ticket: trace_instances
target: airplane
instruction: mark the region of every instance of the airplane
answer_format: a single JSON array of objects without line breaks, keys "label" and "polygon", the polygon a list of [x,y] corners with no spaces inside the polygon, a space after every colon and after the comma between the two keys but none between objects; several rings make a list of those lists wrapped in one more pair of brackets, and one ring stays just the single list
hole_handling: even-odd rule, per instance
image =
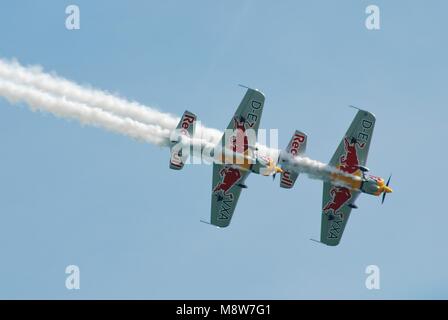
[{"label": "airplane", "polygon": [[[324,181],[322,202],[321,235],[320,242],[330,246],[337,246],[340,242],[343,233],[352,209],[357,209],[355,202],[358,196],[362,193],[378,196],[382,195],[382,203],[384,203],[386,194],[394,192],[390,186],[391,175],[386,182],[383,178],[366,174],[369,170],[366,166],[365,167],[375,124],[375,117],[372,113],[359,109],[355,117],[340,143],[329,163],[329,165],[340,171],[332,174],[329,181]],[[352,177],[358,177],[356,180]]]},{"label": "airplane", "polygon": [[[306,150],[307,136],[304,132],[296,130],[285,149],[281,151],[275,160],[268,156],[260,154],[256,145],[257,135],[265,100],[264,94],[258,90],[247,88],[246,93],[238,107],[219,143],[212,153],[213,161],[213,174],[211,196],[211,212],[209,224],[222,228],[229,226],[235,210],[242,189],[247,188],[245,181],[251,172],[265,176],[274,176],[280,173],[280,187],[287,189],[292,189],[300,173],[292,160],[298,156],[303,156]],[[386,184],[383,178],[367,175],[368,169],[365,165],[375,122],[375,116],[367,111],[358,109],[358,112],[332,158],[329,165],[335,169],[324,182],[323,192],[321,234],[321,243],[331,246],[335,246],[339,244],[344,230],[352,209],[357,208],[355,201],[361,192],[378,196],[383,195],[382,202],[384,202],[385,194],[393,192],[389,186],[390,176]],[[193,138],[197,119],[195,114],[185,110],[175,131],[170,140],[170,169],[181,171],[189,155],[179,142],[186,138]]]},{"label": "airplane", "polygon": [[[213,157],[213,171],[210,224],[223,228],[229,226],[242,189],[247,188],[245,181],[251,172],[265,176],[270,176],[284,171],[276,165],[273,158],[259,153],[256,146],[257,135],[265,100],[264,94],[255,89],[248,88],[246,93],[229,124],[219,143],[220,148],[216,148]],[[170,169],[181,170],[188,156],[179,143],[183,136],[190,138],[194,136],[195,125],[197,117],[189,111],[185,111],[177,127],[178,136],[171,137],[171,148]]]}]

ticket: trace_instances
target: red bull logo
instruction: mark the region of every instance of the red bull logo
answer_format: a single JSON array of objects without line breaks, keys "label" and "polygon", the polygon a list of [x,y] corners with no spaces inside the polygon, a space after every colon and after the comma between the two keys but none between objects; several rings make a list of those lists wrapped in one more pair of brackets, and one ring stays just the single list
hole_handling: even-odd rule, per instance
[{"label": "red bull logo", "polygon": [[222,178],[222,182],[218,183],[218,185],[212,191],[217,192],[221,190],[226,194],[238,181],[241,177],[241,173],[238,169],[230,167],[224,167],[220,172],[220,174]]},{"label": "red bull logo", "polygon": [[246,132],[245,121],[238,121],[234,116],[234,126],[235,132],[233,137],[232,135],[231,144],[232,144],[231,148],[234,152],[243,153],[248,150],[249,146],[248,138],[246,134]]},{"label": "red bull logo", "polygon": [[332,211],[333,214],[338,214],[339,210],[351,197],[351,193],[349,189],[344,187],[342,187],[334,186],[330,191],[330,195],[332,198],[326,205],[322,210],[326,213]]},{"label": "red bull logo", "polygon": [[345,138],[344,139],[344,143],[345,155],[341,156],[340,159],[340,163],[339,170],[350,174],[354,174],[359,168],[359,161],[357,149],[358,144],[360,148],[364,148],[365,144],[365,143],[360,144],[355,140],[349,141],[347,137]]}]

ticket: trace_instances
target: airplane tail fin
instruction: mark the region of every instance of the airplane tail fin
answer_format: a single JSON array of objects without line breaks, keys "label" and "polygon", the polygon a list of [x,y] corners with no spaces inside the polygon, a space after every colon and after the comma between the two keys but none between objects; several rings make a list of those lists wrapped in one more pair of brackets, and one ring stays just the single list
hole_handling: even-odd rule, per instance
[{"label": "airplane tail fin", "polygon": [[175,131],[171,134],[170,141],[170,168],[174,170],[181,170],[189,155],[189,149],[185,150],[185,146],[183,146],[182,141],[182,137],[185,136],[189,138],[193,138],[196,124],[197,116],[189,111],[185,111],[180,120],[177,126]]},{"label": "airplane tail fin", "polygon": [[287,158],[293,156],[291,157],[302,155],[305,153],[306,149],[307,139],[307,135],[300,131],[296,130],[288,145],[286,149],[281,151],[278,162],[282,165],[283,172],[281,175],[280,183],[280,187],[289,189],[293,187],[296,180],[299,174],[294,170],[288,166]]}]

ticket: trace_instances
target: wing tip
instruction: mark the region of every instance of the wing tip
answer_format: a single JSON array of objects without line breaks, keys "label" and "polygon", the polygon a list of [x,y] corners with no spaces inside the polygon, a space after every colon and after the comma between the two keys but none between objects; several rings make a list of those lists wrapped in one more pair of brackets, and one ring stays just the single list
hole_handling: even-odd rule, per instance
[{"label": "wing tip", "polygon": [[219,226],[207,221],[201,219],[200,222],[201,222],[208,225],[213,226],[219,229],[223,227],[221,227]]},{"label": "wing tip", "polygon": [[321,239],[321,241],[314,239],[310,239],[310,240],[321,244],[327,246],[334,247],[339,245],[340,241],[334,242],[326,242],[325,239]]},{"label": "wing tip", "polygon": [[349,107],[355,109],[359,111],[357,112],[364,112],[366,114],[370,115],[370,116],[374,118],[372,119],[376,119],[375,113],[374,115],[372,112],[371,112],[367,110],[362,109],[358,107],[351,105],[349,105]]},{"label": "wing tip", "polygon": [[252,88],[248,86],[242,84],[238,84],[238,86],[245,88],[249,90],[255,91],[256,92],[263,96],[264,99],[265,97],[265,96],[263,92],[258,89],[254,88]]}]

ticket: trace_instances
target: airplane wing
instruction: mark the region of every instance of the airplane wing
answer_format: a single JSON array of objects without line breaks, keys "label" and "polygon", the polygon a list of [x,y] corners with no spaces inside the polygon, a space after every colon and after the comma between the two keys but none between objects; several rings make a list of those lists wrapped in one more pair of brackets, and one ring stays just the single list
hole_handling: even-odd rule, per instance
[{"label": "airplane wing", "polygon": [[348,189],[349,188],[332,185],[330,182],[324,182],[322,206],[323,208],[321,223],[321,242],[330,246],[334,246],[338,245],[340,241],[352,209],[349,204],[353,204],[361,192]]},{"label": "airplane wing", "polygon": [[211,216],[210,223],[219,227],[227,227],[230,223],[232,217],[240,195],[242,187],[244,187],[244,182],[251,171],[240,169],[231,165],[224,165],[213,163],[213,184],[211,204]]},{"label": "airplane wing", "polygon": [[[375,116],[371,113],[363,110],[359,110],[333,156],[330,162],[331,165],[346,173],[361,176],[362,172],[360,171],[359,166],[365,166],[375,123]],[[324,182],[323,193],[322,211],[321,232],[321,242],[331,246],[337,246],[340,241],[354,203],[360,192],[341,186],[334,185],[330,182]]]},{"label": "airplane wing", "polygon": [[229,149],[237,153],[245,154],[249,152],[250,146],[255,146],[257,137],[258,130],[262,114],[265,98],[263,94],[259,91],[254,89],[248,89],[245,95],[230,122],[221,140],[222,147]]},{"label": "airplane wing", "polygon": [[248,89],[245,95],[228,126],[221,140],[221,145],[226,152],[230,152],[230,162],[228,156],[221,157],[222,163],[213,163],[213,177],[211,207],[211,216],[210,223],[220,227],[227,227],[230,223],[242,189],[245,188],[244,182],[250,172],[250,164],[244,161],[242,164],[231,162],[236,159],[234,155],[250,155],[252,151],[250,147],[255,145],[265,99],[262,93],[253,89]]},{"label": "airplane wing", "polygon": [[358,170],[357,165],[365,166],[375,123],[375,117],[372,113],[363,110],[359,110],[333,156],[330,162],[331,166],[339,167],[342,171],[353,174]]}]

